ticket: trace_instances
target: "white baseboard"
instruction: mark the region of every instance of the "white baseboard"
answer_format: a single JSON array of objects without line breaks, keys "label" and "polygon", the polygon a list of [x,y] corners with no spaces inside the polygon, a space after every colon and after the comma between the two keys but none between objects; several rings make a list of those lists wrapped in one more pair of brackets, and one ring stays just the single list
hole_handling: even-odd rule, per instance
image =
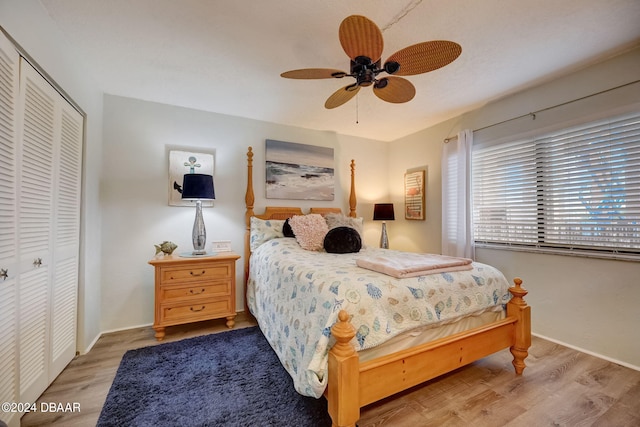
[{"label": "white baseboard", "polygon": [[102,335],[102,333],[99,333],[94,339],[80,354],[83,355],[88,353],[93,347]]},{"label": "white baseboard", "polygon": [[148,324],[144,324],[132,326],[127,326],[125,327],[108,330],[103,331],[102,330],[101,335],[117,332],[130,330],[140,328],[144,328],[149,327],[153,325],[153,323],[146,323]]},{"label": "white baseboard", "polygon": [[623,361],[617,360],[607,356],[600,354],[566,343],[559,340],[555,339],[536,333],[532,333],[532,335],[546,340],[572,349],[610,362],[615,363],[628,368],[638,371],[640,371],[640,366],[636,366],[632,364]]},{"label": "white baseboard", "polygon": [[153,325],[152,323],[147,323],[149,324],[144,324],[136,326],[130,326],[119,328],[103,331],[95,337],[95,338],[89,345],[81,354],[87,354],[101,337],[106,334],[134,329],[139,328],[149,327]]}]

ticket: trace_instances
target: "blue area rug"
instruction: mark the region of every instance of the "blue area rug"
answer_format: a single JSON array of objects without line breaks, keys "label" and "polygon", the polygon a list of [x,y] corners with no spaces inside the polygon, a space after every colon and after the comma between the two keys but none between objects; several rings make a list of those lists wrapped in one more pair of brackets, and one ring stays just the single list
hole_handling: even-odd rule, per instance
[{"label": "blue area rug", "polygon": [[292,381],[258,327],[251,327],[128,351],[123,357],[97,423],[98,427],[149,426],[250,426],[254,427],[273,426],[331,426],[331,421],[327,413],[327,403],[324,398],[316,399],[303,396],[295,391]]}]

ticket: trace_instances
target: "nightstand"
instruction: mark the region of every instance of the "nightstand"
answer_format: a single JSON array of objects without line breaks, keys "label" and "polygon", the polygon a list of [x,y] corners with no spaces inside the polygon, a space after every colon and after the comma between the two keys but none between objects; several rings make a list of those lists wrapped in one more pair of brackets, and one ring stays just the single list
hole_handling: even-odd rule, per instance
[{"label": "nightstand", "polygon": [[156,332],[155,337],[159,342],[165,337],[165,327],[175,325],[220,318],[227,318],[226,326],[232,329],[235,324],[236,309],[235,286],[235,263],[240,256],[232,252],[224,252],[213,256],[191,257],[181,257],[177,255],[161,256],[153,259],[148,262],[155,267],[155,315],[153,327]]}]

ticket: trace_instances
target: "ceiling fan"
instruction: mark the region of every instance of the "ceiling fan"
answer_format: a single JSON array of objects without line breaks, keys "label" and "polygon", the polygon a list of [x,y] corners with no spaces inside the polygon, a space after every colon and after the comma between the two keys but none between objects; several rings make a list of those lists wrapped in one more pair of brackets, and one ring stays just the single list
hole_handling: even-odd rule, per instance
[{"label": "ceiling fan", "polygon": [[[344,19],[339,28],[339,40],[344,50],[351,60],[349,73],[337,69],[313,68],[293,70],[282,73],[280,77],[296,79],[319,79],[353,77],[355,82],[337,90],[325,101],[325,108],[332,109],[344,104],[356,95],[362,87],[373,86],[374,94],[384,101],[395,103],[409,102],[415,95],[415,86],[408,80],[399,76],[409,76],[433,71],[454,61],[462,52],[461,46],[455,42],[440,40],[418,43],[400,50],[392,55],[382,65],[381,58],[384,43],[382,33],[376,24],[364,16],[353,15]],[[384,72],[390,76],[379,77]]]}]

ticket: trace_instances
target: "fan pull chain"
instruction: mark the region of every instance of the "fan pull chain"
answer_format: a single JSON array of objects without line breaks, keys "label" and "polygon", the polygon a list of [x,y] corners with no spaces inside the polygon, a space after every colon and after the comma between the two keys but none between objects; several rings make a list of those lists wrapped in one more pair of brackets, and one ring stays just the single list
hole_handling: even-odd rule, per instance
[{"label": "fan pull chain", "polygon": [[359,97],[357,93],[356,96],[356,124],[359,124]]}]

